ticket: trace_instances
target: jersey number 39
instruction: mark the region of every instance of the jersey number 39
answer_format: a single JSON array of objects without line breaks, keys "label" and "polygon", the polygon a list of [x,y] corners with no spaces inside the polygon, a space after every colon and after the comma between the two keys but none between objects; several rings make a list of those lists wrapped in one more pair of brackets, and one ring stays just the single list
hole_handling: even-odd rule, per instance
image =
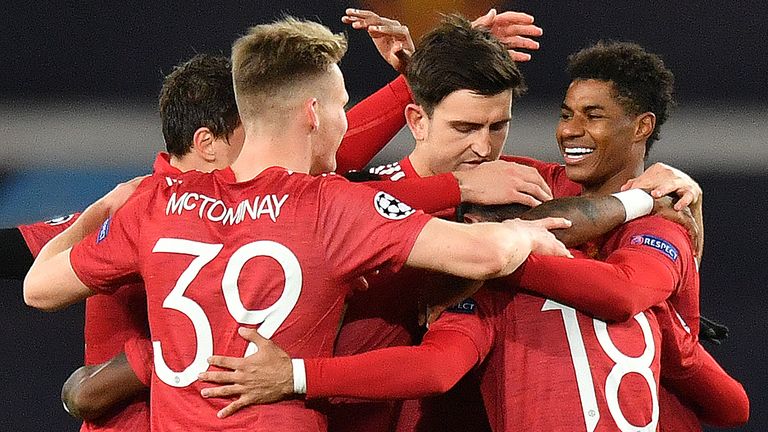
[{"label": "jersey number 39", "polygon": [[[245,245],[236,250],[229,259],[222,278],[221,286],[228,311],[235,321],[241,324],[260,325],[258,333],[269,339],[289,315],[298,301],[302,285],[302,272],[297,258],[287,247],[272,241],[256,241]],[[197,341],[197,348],[193,362],[182,371],[172,371],[164,360],[161,341],[153,341],[155,372],[159,379],[170,386],[185,387],[194,382],[199,374],[208,368],[207,358],[213,355],[213,336],[210,322],[201,306],[193,300],[184,296],[186,290],[202,269],[216,257],[223,248],[223,244],[211,244],[181,239],[161,238],[155,245],[153,253],[170,253],[190,255],[195,257],[178,279],[174,287],[162,304],[163,308],[179,311],[191,320]],[[270,257],[280,265],[285,275],[285,284],[281,297],[273,304],[264,310],[247,310],[241,301],[238,284],[238,278],[247,261],[260,256]],[[251,343],[246,350],[245,356],[256,352],[256,346]]]}]

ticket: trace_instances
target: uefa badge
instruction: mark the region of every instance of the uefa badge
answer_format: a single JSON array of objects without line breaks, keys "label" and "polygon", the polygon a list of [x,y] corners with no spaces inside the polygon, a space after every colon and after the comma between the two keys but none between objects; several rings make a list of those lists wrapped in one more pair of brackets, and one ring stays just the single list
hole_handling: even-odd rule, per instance
[{"label": "uefa badge", "polygon": [[414,209],[390,195],[380,191],[374,196],[374,206],[379,214],[388,219],[395,220],[401,220],[416,212]]}]

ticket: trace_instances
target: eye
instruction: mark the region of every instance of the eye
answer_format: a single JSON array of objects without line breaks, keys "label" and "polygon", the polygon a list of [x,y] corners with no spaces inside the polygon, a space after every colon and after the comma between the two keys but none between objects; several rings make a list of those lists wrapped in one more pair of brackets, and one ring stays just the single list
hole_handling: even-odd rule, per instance
[{"label": "eye", "polygon": [[505,130],[508,124],[508,121],[502,121],[504,122],[500,122],[491,124],[489,129],[494,132],[497,132]]},{"label": "eye", "polygon": [[561,111],[560,115],[560,119],[563,120],[569,120],[573,117],[573,113],[571,112],[565,111]]},{"label": "eye", "polygon": [[473,125],[465,124],[457,124],[453,126],[454,130],[455,130],[461,133],[469,133],[475,130],[476,129]]}]

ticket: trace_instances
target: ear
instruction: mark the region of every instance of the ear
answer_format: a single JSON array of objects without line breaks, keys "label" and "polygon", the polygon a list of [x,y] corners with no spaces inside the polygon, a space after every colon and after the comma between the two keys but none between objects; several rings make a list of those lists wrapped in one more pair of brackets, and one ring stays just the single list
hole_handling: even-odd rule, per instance
[{"label": "ear", "polygon": [[427,138],[428,132],[428,122],[429,118],[424,110],[420,105],[414,104],[408,104],[405,109],[405,113],[406,121],[410,130],[416,141],[421,141]]},{"label": "ear", "polygon": [[471,213],[465,213],[463,216],[463,222],[467,224],[472,224],[476,223],[481,222],[480,218],[477,216]]},{"label": "ear", "polygon": [[216,157],[214,144],[215,138],[213,133],[206,127],[200,127],[193,134],[192,150],[202,159],[208,162],[214,161]]},{"label": "ear", "polygon": [[311,98],[306,100],[304,104],[304,108],[307,118],[308,123],[311,131],[316,131],[320,126],[320,117],[318,113],[319,107],[319,101],[315,98]]},{"label": "ear", "polygon": [[645,112],[647,113],[640,114],[637,118],[637,124],[635,133],[636,141],[640,142],[645,143],[648,138],[653,132],[655,128],[656,118],[655,114],[651,112]]}]

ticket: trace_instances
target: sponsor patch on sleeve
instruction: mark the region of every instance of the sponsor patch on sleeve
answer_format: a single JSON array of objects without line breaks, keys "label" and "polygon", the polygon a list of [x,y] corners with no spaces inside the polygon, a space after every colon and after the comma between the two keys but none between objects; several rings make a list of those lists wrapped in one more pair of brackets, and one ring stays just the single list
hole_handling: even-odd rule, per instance
[{"label": "sponsor patch on sleeve", "polygon": [[643,234],[645,235],[633,235],[630,241],[631,245],[640,245],[649,247],[657,250],[667,256],[673,261],[676,261],[679,255],[678,250],[669,242],[658,237]]},{"label": "sponsor patch on sleeve", "polygon": [[105,239],[109,231],[111,221],[111,217],[108,217],[101,226],[98,233],[96,240],[96,243],[99,243]]},{"label": "sponsor patch on sleeve", "polygon": [[446,309],[446,312],[458,313],[467,314],[476,314],[477,308],[475,300],[471,298],[467,298],[452,306]]},{"label": "sponsor patch on sleeve", "polygon": [[374,206],[378,213],[387,219],[396,220],[401,220],[416,212],[415,210],[408,205],[400,201],[386,192],[379,191],[374,198]]}]

